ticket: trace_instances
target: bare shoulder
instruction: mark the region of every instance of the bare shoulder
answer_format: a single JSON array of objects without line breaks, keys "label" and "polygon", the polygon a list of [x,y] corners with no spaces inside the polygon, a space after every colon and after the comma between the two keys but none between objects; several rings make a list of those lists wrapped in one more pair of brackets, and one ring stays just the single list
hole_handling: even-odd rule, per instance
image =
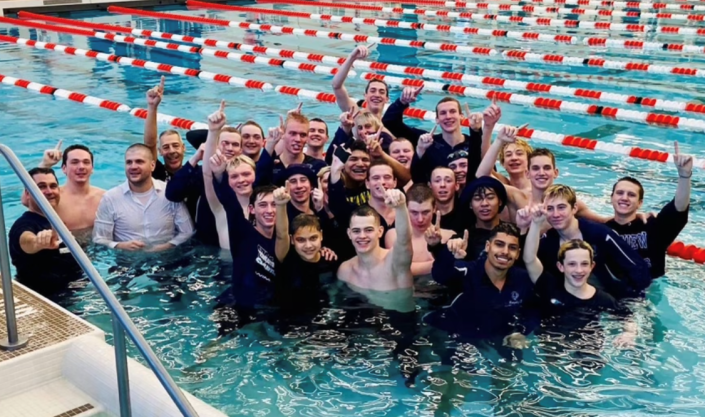
[{"label": "bare shoulder", "polygon": [[357,258],[352,258],[342,263],[339,267],[337,271],[337,276],[339,280],[343,281],[348,282],[354,267],[353,263]]}]

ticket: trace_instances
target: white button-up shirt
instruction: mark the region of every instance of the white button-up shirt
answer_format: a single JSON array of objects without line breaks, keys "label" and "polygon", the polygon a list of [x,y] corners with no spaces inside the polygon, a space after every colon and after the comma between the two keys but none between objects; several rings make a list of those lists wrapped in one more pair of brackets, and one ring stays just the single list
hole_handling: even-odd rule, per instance
[{"label": "white button-up shirt", "polygon": [[125,242],[135,240],[141,241],[150,246],[168,242],[176,246],[188,240],[194,233],[194,228],[186,206],[182,203],[176,203],[168,201],[164,194],[166,186],[165,182],[153,179],[154,192],[145,205],[132,192],[127,181],[122,184],[107,191],[102,198],[98,208],[93,233],[93,241],[97,244],[101,244],[113,248],[120,242]]}]

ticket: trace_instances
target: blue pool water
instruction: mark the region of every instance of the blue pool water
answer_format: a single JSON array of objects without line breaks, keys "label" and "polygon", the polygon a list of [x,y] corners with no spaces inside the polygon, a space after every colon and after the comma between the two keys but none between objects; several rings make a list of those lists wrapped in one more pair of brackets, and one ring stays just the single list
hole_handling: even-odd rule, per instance
[{"label": "blue pool water", "polygon": [[[703,265],[669,259],[667,276],[652,284],[646,300],[633,303],[640,332],[634,349],[618,350],[610,343],[620,330],[621,323],[608,316],[602,322],[604,337],[595,328],[579,337],[563,337],[547,332],[531,338],[531,348],[506,357],[492,349],[449,340],[420,324],[420,316],[441,302],[433,288],[418,289],[417,313],[405,318],[374,308],[331,283],[335,306],[301,322],[250,326],[234,337],[216,342],[213,312],[214,299],[225,286],[217,251],[188,247],[173,257],[141,259],[134,270],[113,270],[117,259],[104,250],[90,250],[90,256],[180,386],[233,416],[361,416],[528,415],[540,416],[591,415],[705,415],[705,308],[701,300],[705,289]],[[2,142],[12,147],[28,168],[40,162],[42,151],[63,138],[65,144],[89,144],[97,158],[92,184],[108,189],[124,181],[121,156],[127,144],[141,140],[143,124],[139,119],[2,85],[0,89],[0,123],[3,127]],[[596,69],[527,64],[378,45],[370,59],[393,63],[662,98],[705,101],[705,87],[700,80]],[[157,83],[160,75],[151,71],[0,43],[0,73],[142,107],[146,90]],[[594,210],[610,214],[609,189],[616,178],[629,174],[642,179],[646,190],[645,209],[656,211],[674,196],[676,175],[673,166],[550,145],[559,159],[560,181],[575,187]],[[245,89],[167,74],[167,88],[160,112],[202,122],[224,98],[230,120],[255,118],[264,126],[274,126],[279,115],[299,103],[294,97]],[[533,128],[671,152],[673,140],[679,141],[682,151],[704,157],[703,134],[558,113],[504,104],[503,123],[530,123]],[[329,91],[331,77],[170,52],[0,25],[0,33],[42,40],[319,91]],[[353,44],[333,39],[305,38],[99,13],[71,13],[68,17],[102,23],[131,24],[141,28],[341,56],[349,54]],[[583,46],[566,46],[327,23],[259,15],[259,22],[371,35],[489,46],[499,49],[520,48],[585,57],[591,52]],[[111,316],[90,285],[67,300],[70,309],[109,332]],[[705,68],[701,58],[661,52],[593,50],[593,54],[620,60],[644,60]],[[695,169],[690,222],[679,239],[703,246],[702,173]],[[0,164],[0,176],[8,228],[23,210],[19,202],[20,184],[5,164]],[[304,112],[327,119],[333,129],[339,113],[336,106],[305,100]],[[237,13],[168,8],[175,13],[241,20],[246,17]],[[665,42],[699,42],[678,36],[614,34],[610,36]],[[132,276],[156,278],[157,285],[136,288],[127,285]],[[361,98],[364,83],[352,75],[346,83],[351,94]],[[431,110],[441,94],[425,93],[416,106]],[[603,32],[541,28],[544,33],[571,33],[579,36],[607,34]],[[420,366],[413,385],[399,371]],[[471,108],[479,110],[488,105],[484,100],[466,99]],[[460,25],[488,27],[492,24],[456,22]],[[447,349],[454,353],[450,360],[439,354]],[[353,15],[350,10],[337,9],[331,13]],[[354,13],[369,18],[370,12]]]}]

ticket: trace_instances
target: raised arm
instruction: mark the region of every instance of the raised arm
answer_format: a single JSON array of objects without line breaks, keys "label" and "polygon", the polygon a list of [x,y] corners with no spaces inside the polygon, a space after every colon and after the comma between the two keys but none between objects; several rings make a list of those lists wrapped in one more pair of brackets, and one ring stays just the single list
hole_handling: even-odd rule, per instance
[{"label": "raised arm", "polygon": [[531,280],[535,284],[543,272],[544,268],[537,255],[541,234],[541,230],[545,217],[544,210],[541,205],[536,205],[532,207],[527,207],[520,210],[521,214],[517,212],[517,216],[527,217],[531,217],[531,224],[525,240],[523,252],[523,259],[525,264],[525,268],[529,274]]},{"label": "raised arm", "polygon": [[406,87],[399,98],[391,104],[383,116],[382,121],[383,125],[388,129],[393,136],[398,137],[403,137],[407,139],[415,146],[418,142],[420,136],[427,132],[421,129],[411,127],[405,124],[403,119],[404,113],[411,103],[416,101],[424,86],[418,88],[410,87]]},{"label": "raised arm", "polygon": [[410,271],[413,254],[410,220],[406,203],[406,197],[402,191],[395,189],[386,190],[385,197],[385,204],[395,209],[395,228],[397,236],[396,241],[391,249],[392,253],[392,267],[396,274],[400,274],[406,271]]},{"label": "raised arm", "polygon": [[675,207],[678,212],[683,212],[687,210],[690,203],[692,170],[693,160],[692,156],[688,155],[680,154],[678,142],[674,142],[675,152],[673,156],[674,162],[677,168],[679,178],[674,200]]},{"label": "raised arm", "polygon": [[350,97],[344,85],[346,79],[356,60],[359,59],[364,59],[369,55],[369,51],[366,46],[360,45],[353,50],[345,61],[337,70],[332,82],[333,91],[336,98],[336,101],[341,111],[348,112],[351,108],[355,107],[355,103]]},{"label": "raised arm", "polygon": [[57,144],[54,148],[48,149],[44,151],[43,158],[39,165],[40,168],[51,168],[62,160],[62,154],[61,147],[63,141],[59,140]]},{"label": "raised arm", "polygon": [[275,235],[276,235],[275,244],[275,254],[277,259],[280,263],[284,261],[290,249],[291,243],[289,235],[289,226],[287,210],[287,205],[291,198],[286,188],[280,187],[274,191],[273,195],[276,206]]},{"label": "raised arm", "polygon": [[370,156],[384,160],[392,169],[393,173],[397,180],[399,186],[405,186],[411,179],[411,174],[410,170],[386,153],[383,148],[380,141],[380,136],[383,131],[381,127],[376,134],[369,137],[365,138]]},{"label": "raised arm", "polygon": [[485,109],[482,114],[483,121],[482,134],[482,149],[481,153],[483,157],[487,154],[490,147],[492,135],[495,126],[501,117],[501,108],[496,104],[496,100],[493,98],[492,104]]},{"label": "raised arm", "polygon": [[159,85],[147,91],[147,103],[148,107],[147,116],[145,119],[144,136],[144,144],[149,147],[153,154],[155,162],[158,158],[158,131],[157,120],[158,108],[163,96],[165,81],[165,77],[162,75]]}]

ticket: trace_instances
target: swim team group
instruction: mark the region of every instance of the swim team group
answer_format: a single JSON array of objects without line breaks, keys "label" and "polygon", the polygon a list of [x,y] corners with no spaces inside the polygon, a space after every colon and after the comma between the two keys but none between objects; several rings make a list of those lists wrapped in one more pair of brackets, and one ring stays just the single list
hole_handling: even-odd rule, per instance
[{"label": "swim team group", "polygon": [[[413,289],[418,277],[429,277],[446,288],[451,304],[425,315],[424,322],[448,332],[475,338],[500,336],[509,347],[525,347],[525,337],[545,318],[586,310],[598,318],[601,310],[625,311],[622,299],[642,296],[654,278],[664,275],[666,251],[688,221],[693,157],[679,153],[677,142],[672,158],[679,174],[674,198],[655,214],[640,213],[645,190],[635,177],[618,178],[612,189],[613,217],[599,216],[578,199],[573,188],[555,183],[559,171],[554,154],[546,148],[534,148],[516,135],[520,128],[504,126],[491,139],[502,111],[494,102],[481,113],[472,113],[455,98],[445,97],[436,103],[436,126],[429,132],[406,125],[403,114],[423,89],[407,87],[391,105],[388,86],[381,80],[370,80],[359,103],[351,100],[343,84],[355,60],[368,57],[368,48],[357,46],[333,78],[333,88],[341,113],[337,126],[330,128],[324,120],[305,116],[301,105],[282,118],[279,126],[265,130],[253,120],[228,125],[226,102],[207,118],[208,130],[189,130],[185,139],[197,150],[186,160],[186,145],[177,130],[157,131],[157,112],[164,93],[164,81],[147,92],[148,115],[145,122],[144,142],[130,145],[124,155],[126,182],[106,191],[89,185],[95,158],[87,146],[77,144],[46,150],[41,165],[28,171],[57,214],[75,235],[92,231],[92,242],[119,251],[176,251],[188,240],[229,250],[232,256],[232,284],[218,299],[218,306],[246,316],[260,309],[316,302],[320,275],[333,273],[352,290],[366,295]],[[83,276],[77,264],[28,191],[21,196],[28,209],[10,228],[10,250],[18,281],[49,298]],[[627,316],[619,344],[633,344],[637,327]],[[61,187],[52,166],[60,163],[67,182]],[[498,158],[504,173],[494,169]],[[468,132],[460,123],[469,118]]]}]

